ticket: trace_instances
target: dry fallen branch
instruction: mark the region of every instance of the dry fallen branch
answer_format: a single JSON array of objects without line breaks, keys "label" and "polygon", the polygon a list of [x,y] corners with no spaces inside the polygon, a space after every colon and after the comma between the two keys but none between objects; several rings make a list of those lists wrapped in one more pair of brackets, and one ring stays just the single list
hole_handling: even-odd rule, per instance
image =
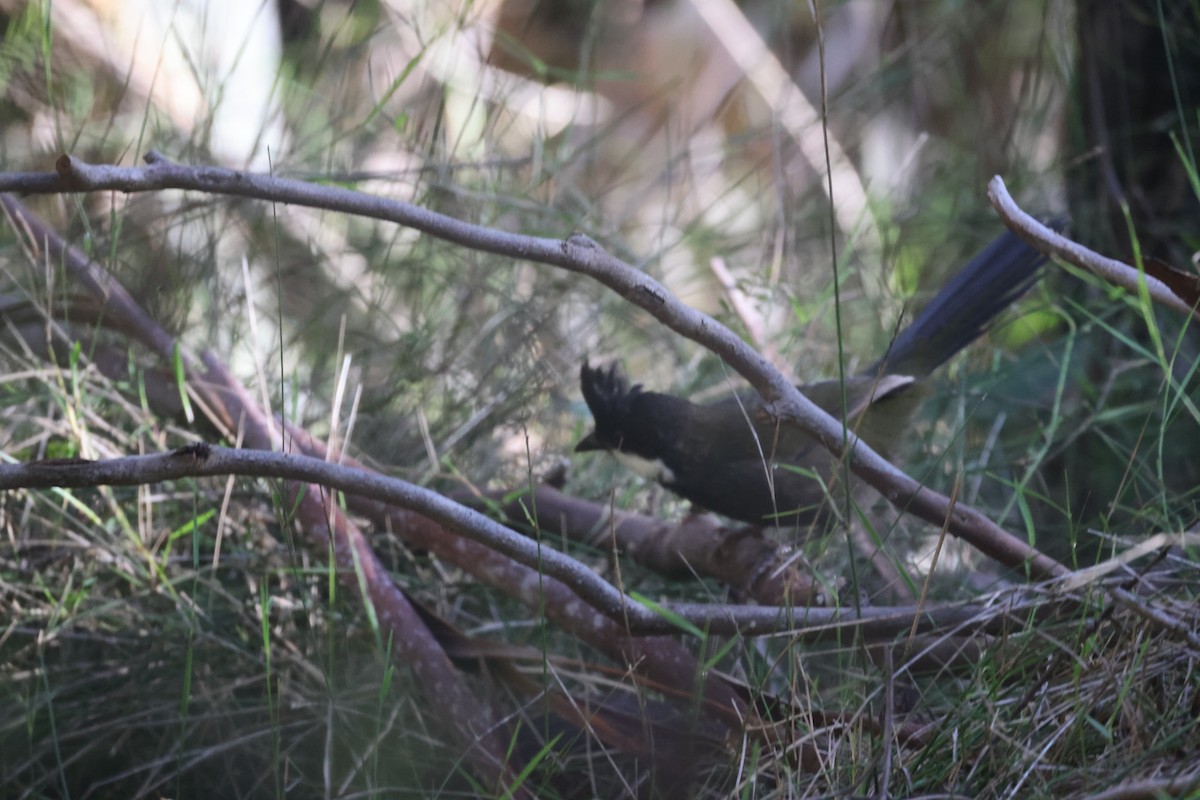
[{"label": "dry fallen branch", "polygon": [[[787,548],[768,537],[761,528],[742,526],[733,527],[712,514],[690,514],[680,521],[668,521],[572,497],[544,484],[501,504],[499,508],[509,524],[553,534],[624,555],[665,577],[679,579],[712,576],[763,606],[802,606],[829,605],[835,598],[816,576],[801,573]],[[488,492],[494,498],[506,495]]]}]

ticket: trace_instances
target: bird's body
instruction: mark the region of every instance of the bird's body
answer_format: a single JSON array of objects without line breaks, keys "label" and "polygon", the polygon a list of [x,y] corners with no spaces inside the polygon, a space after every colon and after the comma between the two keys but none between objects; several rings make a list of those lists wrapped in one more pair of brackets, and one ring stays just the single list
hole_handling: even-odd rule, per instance
[{"label": "bird's body", "polygon": [[[757,394],[746,392],[702,406],[676,396],[643,390],[640,385],[630,385],[615,365],[594,369],[585,362],[581,370],[581,389],[595,421],[595,430],[578,444],[575,451],[608,450],[629,467],[701,507],[738,520],[756,524],[787,525],[808,524],[822,515],[836,471],[836,460],[825,448],[795,427],[779,425],[768,417]],[[923,393],[918,381],[979,336],[995,317],[1029,287],[1045,258],[1008,232],[979,254],[935,296],[913,323],[898,336],[886,354],[867,370],[844,381],[848,425],[876,450],[885,454],[894,449]],[[842,387],[837,380],[798,387],[827,413],[840,416]]]}]

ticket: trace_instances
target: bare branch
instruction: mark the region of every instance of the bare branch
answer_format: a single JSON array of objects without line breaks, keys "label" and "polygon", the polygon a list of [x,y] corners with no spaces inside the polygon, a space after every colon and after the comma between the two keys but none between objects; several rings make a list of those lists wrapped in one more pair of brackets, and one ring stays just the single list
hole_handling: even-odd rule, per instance
[{"label": "bare branch", "polygon": [[395,222],[472,249],[548,264],[592,277],[677,332],[711,350],[745,378],[768,403],[767,407],[777,418],[806,432],[839,458],[850,454],[853,472],[884,495],[893,505],[946,529],[1009,568],[1027,570],[1035,578],[1065,575],[1067,568],[996,525],[984,515],[921,485],[891,464],[800,393],[766,359],[719,322],[681,303],[661,284],[607,252],[589,238],[579,233],[562,240],[524,236],[475,225],[404,202],[376,197],[342,188],[214,167],[186,167],[173,164],[154,151],[149,152],[145,169],[91,165],[63,154],[56,162],[57,182],[42,176],[0,174],[0,191],[67,192],[110,190],[130,192],[169,189],[186,189],[316,207]]},{"label": "bare branch", "polygon": [[1002,178],[996,175],[988,184],[989,199],[1005,224],[1033,247],[1092,273],[1135,294],[1139,293],[1140,286],[1144,285],[1151,299],[1160,305],[1200,318],[1200,310],[1186,302],[1161,280],[1124,262],[1101,255],[1050,229],[1022,210],[1009,194]]},{"label": "bare branch", "polygon": [[[397,479],[303,455],[257,450],[239,450],[207,445],[192,445],[166,453],[93,461],[71,459],[0,465],[0,489],[137,485],[194,477],[222,477],[231,475],[289,480],[324,486],[369,499],[410,508],[468,537],[494,547],[520,563],[530,560],[549,574],[548,565],[554,564],[558,575],[579,594],[592,591],[590,585],[581,590],[580,570],[590,573],[587,567],[435,493]],[[1054,605],[1043,598],[1032,600],[1014,593],[996,598],[994,603],[922,609],[915,607],[887,607],[847,609],[690,604],[667,605],[685,621],[711,633],[751,635],[784,631],[813,641],[846,633],[838,628],[858,627],[868,639],[908,630],[916,617],[919,633],[950,626],[991,623],[1012,613],[1017,616],[1003,621],[1010,628],[1031,607],[1047,610]],[[678,623],[628,598],[617,601],[618,617],[636,634],[679,633]],[[603,581],[608,596],[620,594]]]},{"label": "bare branch", "polygon": [[194,445],[169,453],[99,461],[33,462],[27,465],[0,465],[0,489],[146,484],[192,476],[217,476],[234,475],[303,481],[394,504],[421,513],[457,533],[483,543],[521,563],[563,581],[598,610],[613,619],[628,619],[640,629],[669,629],[656,614],[627,597],[579,561],[521,535],[500,524],[433,491],[371,471],[361,470],[307,456],[261,450],[236,450],[206,445]]}]

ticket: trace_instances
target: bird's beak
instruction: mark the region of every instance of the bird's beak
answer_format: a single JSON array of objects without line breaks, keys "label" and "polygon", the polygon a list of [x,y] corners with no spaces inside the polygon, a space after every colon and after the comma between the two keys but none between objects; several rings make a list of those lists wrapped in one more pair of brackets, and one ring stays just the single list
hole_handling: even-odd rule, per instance
[{"label": "bird's beak", "polygon": [[606,449],[597,439],[594,431],[583,438],[574,448],[574,452],[582,452],[597,451]]}]

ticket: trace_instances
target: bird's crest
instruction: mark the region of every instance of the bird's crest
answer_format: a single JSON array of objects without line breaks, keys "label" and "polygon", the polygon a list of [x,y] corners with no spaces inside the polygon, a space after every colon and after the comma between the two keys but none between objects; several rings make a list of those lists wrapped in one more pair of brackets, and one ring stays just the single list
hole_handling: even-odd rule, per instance
[{"label": "bird's crest", "polygon": [[642,387],[639,383],[631,386],[616,364],[594,368],[585,360],[581,366],[580,377],[581,391],[595,421],[595,431],[584,440],[577,449],[609,449],[618,447],[625,421],[632,412],[635,399],[642,393]]}]

